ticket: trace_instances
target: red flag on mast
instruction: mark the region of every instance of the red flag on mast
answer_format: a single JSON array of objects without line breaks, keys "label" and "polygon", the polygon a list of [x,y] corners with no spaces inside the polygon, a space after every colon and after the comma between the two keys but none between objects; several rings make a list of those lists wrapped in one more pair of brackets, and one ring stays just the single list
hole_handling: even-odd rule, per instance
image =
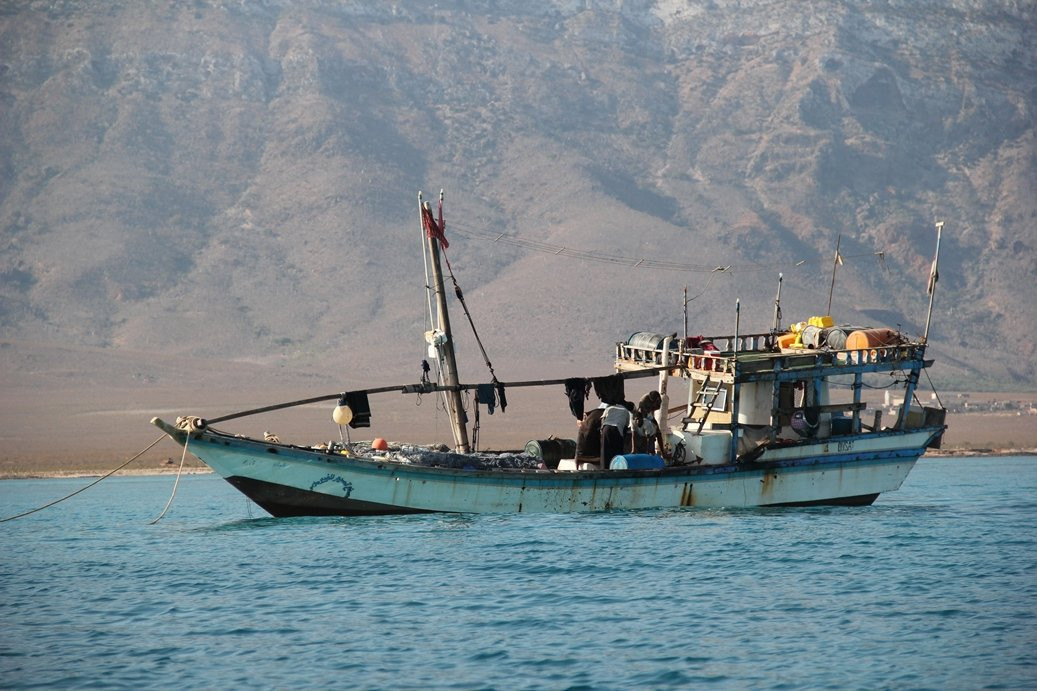
[{"label": "red flag on mast", "polygon": [[[423,223],[428,236],[437,239],[443,248],[449,248],[449,243],[445,237],[441,220],[437,223],[436,219],[433,216],[430,206],[428,202],[424,202],[422,209],[422,213]],[[440,220],[442,217],[442,203],[440,200]]]}]

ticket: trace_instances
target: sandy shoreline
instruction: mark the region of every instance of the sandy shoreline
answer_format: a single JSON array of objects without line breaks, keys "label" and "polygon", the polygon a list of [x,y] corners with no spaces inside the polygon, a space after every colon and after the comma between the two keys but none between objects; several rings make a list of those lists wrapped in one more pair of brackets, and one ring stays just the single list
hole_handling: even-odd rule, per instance
[{"label": "sandy shoreline", "polygon": [[[81,478],[97,478],[105,475],[110,471],[69,470],[48,470],[44,471],[31,471],[0,473],[0,480],[21,479]],[[147,468],[143,469],[124,469],[112,474],[112,477],[125,476],[142,476],[177,475],[177,468]],[[180,473],[185,474],[212,474],[212,470],[206,467],[185,467]]]},{"label": "sandy shoreline", "polygon": [[937,458],[952,457],[994,457],[1017,456],[1037,456],[1037,448],[1012,448],[1008,449],[966,449],[928,450],[923,457],[933,457]]}]

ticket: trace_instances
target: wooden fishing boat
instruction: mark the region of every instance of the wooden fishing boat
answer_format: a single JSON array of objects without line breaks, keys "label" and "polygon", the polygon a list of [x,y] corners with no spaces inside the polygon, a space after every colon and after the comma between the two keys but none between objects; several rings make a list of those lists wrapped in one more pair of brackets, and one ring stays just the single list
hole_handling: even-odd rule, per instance
[{"label": "wooden fishing boat", "polygon": [[[879,338],[859,328],[837,339],[838,327],[819,326],[811,347],[792,341],[778,323],[767,333],[738,334],[724,336],[692,338],[639,333],[615,346],[613,373],[605,376],[613,383],[655,376],[661,404],[656,421],[664,431],[665,455],[621,454],[597,464],[576,457],[548,458],[525,452],[479,453],[470,445],[462,393],[475,391],[477,400],[505,405],[505,391],[524,386],[576,387],[586,394],[597,380],[570,379],[526,382],[461,383],[458,379],[440,261],[443,236],[442,196],[438,221],[418,196],[427,254],[436,326],[425,335],[440,380],[331,394],[210,419],[183,415],[174,425],[154,417],[153,423],[273,516],[387,514],[421,512],[587,512],[626,509],[832,505],[868,505],[882,493],[897,490],[927,447],[937,447],[944,430],[945,409],[911,405],[921,372],[933,363],[925,358],[927,338],[911,339],[884,330]],[[365,426],[369,414],[368,396],[390,392],[444,395],[454,437],[453,452],[400,444],[379,446],[368,442],[344,442],[307,447],[239,436],[213,427],[230,419],[296,405],[338,401],[332,417],[341,425]],[[861,394],[871,377],[891,375],[903,388],[903,404],[886,426],[879,410],[869,410]],[[687,400],[670,409],[670,391],[685,386]],[[527,450],[544,446],[532,432]],[[669,413],[679,409],[677,425],[669,425]],[[827,328],[831,343],[819,341]]]}]

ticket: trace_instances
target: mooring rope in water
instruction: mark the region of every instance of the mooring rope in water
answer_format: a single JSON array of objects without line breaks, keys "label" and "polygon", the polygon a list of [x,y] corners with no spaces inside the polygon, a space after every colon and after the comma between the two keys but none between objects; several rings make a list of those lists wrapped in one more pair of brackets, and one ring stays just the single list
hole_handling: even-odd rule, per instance
[{"label": "mooring rope in water", "polygon": [[149,525],[153,525],[163,518],[170,507],[176,492],[182,473],[185,463],[190,436],[188,433],[185,437],[184,446],[181,461],[179,466],[171,495],[161,513],[153,520],[149,522]]},{"label": "mooring rope in water", "polygon": [[164,433],[152,443],[121,465],[95,480],[95,481],[61,498],[39,507],[7,518],[0,519],[0,523],[6,522],[38,512],[64,501],[88,489],[121,470],[136,460],[167,437]]}]

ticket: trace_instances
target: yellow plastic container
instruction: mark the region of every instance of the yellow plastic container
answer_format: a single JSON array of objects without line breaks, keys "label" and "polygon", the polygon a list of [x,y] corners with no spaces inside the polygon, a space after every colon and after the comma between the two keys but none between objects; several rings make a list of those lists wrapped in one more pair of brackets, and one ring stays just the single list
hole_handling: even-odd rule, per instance
[{"label": "yellow plastic container", "polygon": [[813,316],[808,319],[808,324],[812,326],[816,326],[820,328],[828,328],[833,326],[834,322],[831,316]]}]

